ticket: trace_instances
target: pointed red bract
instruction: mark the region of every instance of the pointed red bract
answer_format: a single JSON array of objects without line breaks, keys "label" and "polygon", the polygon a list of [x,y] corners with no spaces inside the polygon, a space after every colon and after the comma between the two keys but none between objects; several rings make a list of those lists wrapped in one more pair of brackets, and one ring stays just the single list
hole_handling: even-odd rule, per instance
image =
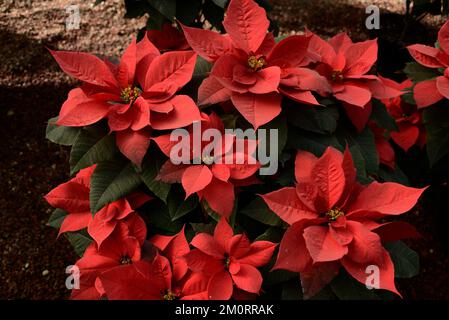
[{"label": "pointed red bract", "polygon": [[121,152],[139,167],[149,146],[152,118],[154,118],[153,128],[159,130],[179,128],[190,124],[194,121],[201,119],[196,105],[188,96],[175,95],[192,77],[197,55],[190,51],[169,52],[161,55],[149,39],[145,37],[138,43],[134,40],[125,50],[118,66],[85,53],[50,51],[64,71],[70,75],[84,82],[82,86],[71,91],[67,100],[63,105],[57,123],[59,125],[80,127],[96,123],[104,118],[108,119],[110,131],[117,132],[117,144]]},{"label": "pointed red bract", "polygon": [[[295,175],[297,180],[296,188],[286,188],[261,196],[267,204],[279,217],[291,224],[281,242],[277,259],[274,269],[282,269],[301,273],[301,278],[305,285],[303,289],[306,297],[310,297],[331,281],[336,274],[341,263],[348,273],[364,284],[368,282],[367,267],[371,265],[377,266],[381,273],[379,288],[398,293],[394,284],[394,269],[388,253],[382,246],[382,240],[392,239],[391,234],[388,230],[376,232],[380,225],[375,220],[391,215],[398,215],[408,211],[414,206],[425,189],[417,189],[390,182],[384,183],[374,182],[364,186],[356,182],[354,164],[348,149],[342,154],[330,146],[319,159],[305,151],[297,154]],[[308,209],[307,215],[297,209],[301,206]],[[405,238],[413,233],[401,233]],[[332,263],[327,267],[326,263]]]},{"label": "pointed red bract", "polygon": [[197,272],[203,272],[211,275],[207,288],[207,294],[209,299],[216,300],[216,299],[225,300],[230,299],[233,293],[235,287],[246,292],[258,294],[261,291],[262,279],[260,272],[256,268],[268,263],[276,246],[275,244],[267,241],[258,241],[251,243],[245,235],[233,235],[232,229],[223,217],[218,223],[214,232],[214,236],[203,233],[199,233],[192,239],[191,244],[195,249],[185,255],[187,264],[192,271]]}]

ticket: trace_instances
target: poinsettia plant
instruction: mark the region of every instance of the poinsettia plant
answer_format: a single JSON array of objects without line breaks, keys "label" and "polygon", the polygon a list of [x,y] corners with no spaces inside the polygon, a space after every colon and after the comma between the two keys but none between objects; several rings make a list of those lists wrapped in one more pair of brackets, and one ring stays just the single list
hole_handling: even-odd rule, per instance
[{"label": "poinsettia plant", "polygon": [[[413,145],[424,146],[426,133],[423,126],[420,99],[417,107],[409,99],[412,81],[398,83],[376,74],[377,42],[373,40],[355,43],[344,33],[326,40],[307,30],[301,35],[277,38],[269,31],[270,23],[263,8],[252,0],[231,0],[226,8],[222,32],[184,25],[181,21],[162,30],[167,39],[149,31],[139,42],[133,39],[117,64],[87,53],[50,51],[62,70],[80,81],[80,85],[70,91],[57,117],[49,120],[46,134],[49,140],[70,147],[70,180],[54,188],[44,197],[55,210],[48,222],[72,243],[80,258],[73,266],[79,270],[80,287],[72,290],[72,299],[256,299],[260,297],[282,299],[317,298],[400,298],[394,279],[418,274],[418,256],[401,239],[420,237],[415,228],[399,219],[414,207],[425,188],[411,188],[395,160],[394,144],[407,151]],[[419,49],[415,49],[423,58],[428,51],[435,55],[432,66],[437,71],[444,65],[435,56],[444,56],[443,49]]]}]

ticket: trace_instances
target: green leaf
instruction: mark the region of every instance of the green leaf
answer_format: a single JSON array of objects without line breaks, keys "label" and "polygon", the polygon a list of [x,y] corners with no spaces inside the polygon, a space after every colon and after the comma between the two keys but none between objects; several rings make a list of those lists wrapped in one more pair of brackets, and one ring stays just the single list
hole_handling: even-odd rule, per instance
[{"label": "green leaf", "polygon": [[387,110],[386,106],[380,101],[376,99],[372,99],[372,112],[370,118],[380,127],[393,131],[398,131],[398,127],[397,127],[395,119],[391,116]]},{"label": "green leaf", "polygon": [[258,197],[251,202],[251,203],[241,210],[241,213],[249,217],[266,225],[273,226],[283,226],[284,222],[274,213],[270,210],[263,199]]},{"label": "green leaf", "polygon": [[443,157],[449,153],[449,108],[445,102],[426,108],[423,112],[423,119],[427,132],[427,151],[429,160],[432,167],[436,165]]},{"label": "green leaf", "polygon": [[337,107],[332,105],[324,107],[322,106],[314,106],[300,105],[296,104],[294,105],[288,106],[287,112],[288,116],[288,121],[292,124],[304,130],[319,133],[327,134],[332,133],[336,130],[339,117],[339,113]]},{"label": "green leaf", "polygon": [[258,236],[255,240],[256,241],[270,241],[274,243],[279,243],[282,239],[284,232],[284,230],[280,228],[276,227],[269,227],[264,233]]},{"label": "green leaf", "polygon": [[300,284],[299,279],[294,279],[284,283],[282,287],[282,295],[281,299],[284,300],[302,300],[302,293]]},{"label": "green leaf", "polygon": [[116,161],[106,161],[98,164],[91,178],[90,203],[92,213],[95,213],[107,204],[124,197],[134,191],[140,185],[141,180],[134,167],[129,161],[118,160]]},{"label": "green leaf", "polygon": [[433,69],[427,68],[423,66],[416,62],[408,62],[407,64],[406,62],[406,67],[404,68],[404,72],[407,76],[408,78],[412,79],[413,82],[419,82],[437,77],[439,74]]},{"label": "green leaf", "polygon": [[176,0],[147,0],[150,5],[169,20],[172,22],[176,14]]},{"label": "green leaf", "polygon": [[192,211],[197,207],[198,203],[198,199],[196,195],[193,195],[185,199],[185,193],[178,188],[172,187],[167,200],[168,211],[172,221],[174,221],[182,217]]},{"label": "green leaf", "polygon": [[212,0],[216,5],[222,8],[225,8],[229,0]]},{"label": "green leaf", "polygon": [[48,120],[46,131],[46,138],[52,142],[62,145],[66,146],[70,146],[74,144],[76,140],[82,129],[78,127],[71,127],[59,126],[55,124],[59,117],[55,117]]},{"label": "green leaf", "polygon": [[[265,139],[260,139],[260,132],[258,128],[257,135],[259,140],[263,140],[260,142],[258,147],[264,149],[268,151],[272,149],[270,149],[271,134],[270,130],[273,129],[277,130],[278,136],[276,140],[277,146],[277,151],[278,155],[281,154],[286,144],[288,135],[287,120],[286,115],[282,113],[274,119],[268,123],[260,127],[260,129],[265,129],[266,131]],[[264,141],[266,141],[266,146],[264,146]]]},{"label": "green leaf", "polygon": [[385,244],[385,248],[389,251],[391,258],[394,264],[396,278],[410,278],[418,275],[419,271],[419,257],[417,253],[408,247],[405,243],[401,241],[397,241],[397,242]]},{"label": "green leaf", "polygon": [[330,287],[337,297],[342,300],[379,300],[380,298],[376,293],[375,289],[370,290],[364,285],[359,282],[350,276],[345,272],[340,272],[338,276],[330,283]]},{"label": "green leaf", "polygon": [[190,224],[195,232],[198,233],[205,233],[212,234],[214,233],[215,225],[210,223],[207,224],[203,223],[190,223]]},{"label": "green leaf", "polygon": [[182,22],[183,24],[188,25],[192,24],[197,17],[198,17],[201,10],[202,4],[202,0],[188,0],[190,1],[182,0],[177,0],[176,3],[176,19]]},{"label": "green leaf", "polygon": [[381,166],[379,169],[379,175],[382,180],[386,182],[394,182],[399,183],[403,185],[409,186],[410,184],[408,178],[404,173],[398,166],[393,170],[390,169],[392,168],[388,168]]},{"label": "green leaf", "polygon": [[143,169],[140,175],[141,178],[144,183],[149,189],[152,192],[160,199],[165,203],[167,203],[167,197],[171,188],[171,184],[165,183],[156,179],[160,169],[165,160],[160,154],[156,154],[149,159],[146,159],[143,164]]},{"label": "green leaf", "polygon": [[99,136],[90,130],[83,130],[79,135],[74,144],[71,150],[70,157],[70,170],[72,175],[82,169],[103,161],[112,160],[118,154],[118,150],[116,146],[114,136],[111,135]]},{"label": "green leaf", "polygon": [[342,144],[348,144],[357,170],[357,178],[367,181],[367,175],[377,175],[379,168],[379,160],[376,148],[374,135],[369,127],[365,127],[361,133],[350,132],[344,128],[340,127],[337,133],[339,139]]},{"label": "green leaf", "polygon": [[64,233],[66,237],[72,245],[73,246],[76,253],[81,257],[83,256],[85,251],[87,247],[91,244],[92,240],[85,229],[80,231],[74,232],[68,232]]},{"label": "green leaf", "polygon": [[292,127],[289,131],[287,143],[287,148],[292,148],[306,151],[310,152],[319,157],[323,154],[327,147],[332,146],[341,151],[344,150],[337,139],[334,135],[324,135],[305,131],[301,130],[292,130]]},{"label": "green leaf", "polygon": [[49,219],[47,223],[47,225],[52,227],[58,229],[61,227],[63,221],[68,214],[67,212],[61,209],[58,208],[54,210]]},{"label": "green leaf", "polygon": [[196,61],[193,75],[194,77],[198,77],[202,79],[208,76],[212,66],[211,63],[210,63],[200,56],[197,56],[197,60]]},{"label": "green leaf", "polygon": [[173,235],[177,233],[182,229],[183,225],[179,220],[173,222],[169,213],[167,205],[160,201],[154,201],[151,207],[148,215],[148,219],[151,226],[154,232],[169,235]]},{"label": "green leaf", "polygon": [[[295,279],[299,281],[298,273],[296,273],[284,270],[273,270],[275,271],[268,272],[264,278],[264,285],[268,286],[277,284],[288,281],[288,280]],[[263,267],[263,269],[268,269],[265,267]]]}]

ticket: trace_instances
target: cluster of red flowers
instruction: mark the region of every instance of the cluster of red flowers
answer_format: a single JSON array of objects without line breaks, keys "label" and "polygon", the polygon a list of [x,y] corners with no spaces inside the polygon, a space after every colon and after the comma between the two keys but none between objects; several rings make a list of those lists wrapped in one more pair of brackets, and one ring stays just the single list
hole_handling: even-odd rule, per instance
[{"label": "cluster of red flowers", "polygon": [[[121,153],[139,168],[152,140],[167,157],[174,146],[167,131],[185,126],[189,132],[194,121],[201,121],[203,129],[214,128],[224,133],[224,125],[218,114],[201,112],[193,99],[179,92],[192,78],[198,55],[212,64],[211,72],[198,89],[198,105],[231,104],[256,129],[274,119],[280,112],[283,97],[308,105],[320,105],[313,93],[326,97],[333,97],[340,102],[356,128],[362,130],[368,122],[372,98],[382,99],[395,119],[400,131],[391,134],[392,139],[405,150],[423,141],[419,114],[404,104],[399,96],[410,86],[408,82],[400,84],[368,73],[377,59],[377,40],[354,43],[343,32],[326,42],[310,31],[302,35],[290,36],[276,43],[272,34],[268,32],[269,23],[264,10],[251,0],[231,0],[223,24],[227,34],[182,26],[186,41],[170,28],[164,30],[174,41],[166,41],[156,32],[149,33],[139,42],[133,41],[124,52],[118,65],[86,53],[50,51],[65,72],[82,81],[82,85],[71,91],[59,114],[57,125],[71,127],[87,126],[105,119]],[[51,191],[45,198],[53,206],[67,212],[58,233],[72,232],[86,228],[93,241],[76,265],[80,270],[80,289],[72,290],[73,299],[230,299],[249,299],[260,293],[263,279],[258,267],[268,264],[277,246],[269,241],[250,241],[245,234],[234,234],[229,221],[235,203],[235,188],[260,182],[255,176],[260,164],[218,164],[211,159],[202,159],[200,164],[174,164],[168,159],[159,172],[158,179],[170,184],[181,183],[187,197],[197,193],[220,217],[213,234],[199,233],[188,243],[184,228],[174,236],[156,235],[147,240],[147,225],[135,210],[151,199],[147,194],[136,192],[108,204],[93,215],[90,205],[90,179],[96,165],[81,170],[74,178]],[[360,184],[356,180],[356,172],[350,152],[328,148],[320,159],[305,151],[298,152],[295,165],[296,186],[261,195],[273,212],[290,225],[282,239],[274,269],[282,269],[300,273],[304,296],[312,296],[333,279],[342,267],[358,281],[365,283],[367,265],[377,265],[380,269],[380,288],[395,292],[393,263],[381,243],[417,235],[412,227],[400,222],[377,222],[387,217],[404,213],[413,207],[423,191],[393,183]],[[440,42],[442,49],[434,52],[433,67],[442,67],[446,42]],[[232,156],[248,159],[254,150],[248,150],[246,154]],[[422,58],[424,48],[415,49]],[[415,93],[415,97],[420,107],[424,105]],[[176,47],[178,51],[159,52]],[[224,153],[215,154],[214,158],[224,157]]]}]

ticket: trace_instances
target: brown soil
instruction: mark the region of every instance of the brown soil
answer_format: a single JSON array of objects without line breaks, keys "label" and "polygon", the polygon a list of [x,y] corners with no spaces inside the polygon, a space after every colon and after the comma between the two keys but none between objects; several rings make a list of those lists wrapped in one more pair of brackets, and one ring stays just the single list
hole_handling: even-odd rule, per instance
[{"label": "brown soil", "polygon": [[[0,299],[58,299],[67,297],[69,293],[65,286],[65,268],[77,259],[69,243],[62,237],[56,241],[56,231],[45,225],[51,210],[43,199],[43,195],[68,178],[68,150],[45,140],[46,120],[56,115],[69,90],[76,84],[60,71],[45,48],[87,51],[109,56],[118,56],[129,41],[145,23],[145,18],[125,20],[122,0],[110,0],[93,7],[94,0],[80,2],[81,26],[80,30],[65,30],[66,8],[72,1],[55,0],[51,1],[6,0],[0,2],[0,122],[0,256]],[[365,0],[351,1],[332,0],[324,1],[281,0],[271,2],[275,5],[271,16],[278,21],[282,32],[288,33],[292,30],[302,30],[305,26],[318,33],[326,36],[341,31],[348,31],[358,39],[368,38],[368,34],[363,28]],[[417,211],[409,217],[422,233],[425,239],[412,242],[411,246],[420,253],[422,260],[421,274],[414,279],[401,281],[400,286],[406,298],[448,298],[449,278],[446,270],[449,265],[449,255],[435,236],[434,223],[429,215],[421,211]],[[373,1],[386,11],[401,12],[403,0],[389,1]],[[438,18],[427,21],[430,25],[438,25],[442,22]]]}]

